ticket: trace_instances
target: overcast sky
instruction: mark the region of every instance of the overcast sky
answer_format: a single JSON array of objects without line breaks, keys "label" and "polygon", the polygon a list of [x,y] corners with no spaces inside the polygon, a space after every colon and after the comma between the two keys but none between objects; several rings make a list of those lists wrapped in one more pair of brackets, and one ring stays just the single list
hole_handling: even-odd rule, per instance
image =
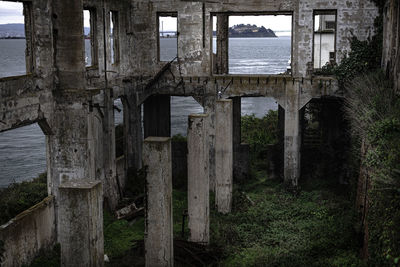
[{"label": "overcast sky", "polygon": [[6,2],[0,1],[0,24],[13,23],[24,23],[23,10],[23,4],[21,3]]},{"label": "overcast sky", "polygon": [[[291,16],[278,15],[276,16],[271,15],[269,16],[229,16],[229,25],[230,27],[241,23],[246,24],[254,24],[260,27],[263,26],[266,28],[269,28],[275,31],[291,31]],[[24,23],[23,13],[23,7],[22,3],[5,2],[0,0],[0,24],[13,23]],[[166,17],[159,20],[163,22],[164,31],[172,31],[176,30],[176,18]],[[90,27],[88,11],[84,13],[84,23],[85,27]],[[160,25],[161,28],[161,22]]]}]

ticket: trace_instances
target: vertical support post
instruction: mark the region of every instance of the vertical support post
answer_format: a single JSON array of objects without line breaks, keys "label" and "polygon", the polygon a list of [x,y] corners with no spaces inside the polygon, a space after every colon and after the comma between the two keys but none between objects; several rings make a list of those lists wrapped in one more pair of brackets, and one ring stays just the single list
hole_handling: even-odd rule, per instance
[{"label": "vertical support post", "polygon": [[104,266],[104,249],[103,226],[103,189],[100,181],[76,180],[63,183],[59,188],[59,212],[58,229],[59,241],[61,245],[61,266]]},{"label": "vertical support post", "polygon": [[217,74],[227,74],[229,71],[228,57],[229,49],[229,19],[228,15],[224,14],[218,14],[217,17]]},{"label": "vertical support post", "polygon": [[166,95],[153,95],[148,98],[144,103],[144,138],[151,136],[159,136],[157,137],[168,136],[168,138],[171,134],[170,111],[170,96]]},{"label": "vertical support post", "polygon": [[209,157],[208,134],[207,127],[208,123],[208,114],[193,114],[189,116],[188,124],[188,132],[187,137],[188,143],[188,210],[190,235],[189,240],[193,242],[208,244],[209,240]]},{"label": "vertical support post", "polygon": [[234,97],[232,98],[233,108],[233,175],[234,179],[243,179],[243,175],[241,175],[240,161],[241,143],[241,97]]},{"label": "vertical support post", "polygon": [[121,99],[123,104],[124,110],[123,116],[124,124],[124,140],[125,170],[125,176],[127,177],[128,173],[140,169],[142,165],[142,146],[143,140],[142,131],[141,106],[137,104],[137,99],[135,95],[131,93],[131,90],[126,90],[125,93],[127,97]]},{"label": "vertical support post", "polygon": [[300,126],[299,94],[300,92],[299,82],[296,82],[293,86],[290,82],[286,86],[286,97],[285,120],[284,155],[284,180],[287,186],[293,189],[296,189],[298,185],[298,180],[300,176],[300,147],[301,143]]},{"label": "vertical support post", "polygon": [[172,199],[172,180],[171,141],[169,137],[149,137],[144,140],[143,151],[143,164],[148,167],[146,179],[146,200],[145,223],[145,254],[146,266],[173,266],[173,244]]},{"label": "vertical support post", "polygon": [[116,164],[115,135],[114,110],[113,108],[114,102],[111,92],[112,89],[108,90],[105,90],[103,94],[103,106],[105,107],[103,110],[104,114],[103,123],[103,129],[102,133],[103,139],[103,148],[102,152],[103,156],[104,180],[103,186],[104,188],[105,201],[106,205],[110,210],[114,210],[118,204],[118,200],[122,197],[119,192],[117,181]]},{"label": "vertical support post", "polygon": [[217,210],[222,213],[228,213],[231,211],[232,201],[233,171],[233,109],[232,100],[223,99],[225,100],[216,100],[216,140],[215,144],[216,156],[215,160],[216,168],[216,187],[215,191],[216,195],[216,202]]},{"label": "vertical support post", "polygon": [[[215,109],[216,97],[214,96],[208,96],[203,98],[204,100],[204,113],[209,114],[208,119],[208,130],[209,158],[209,185],[211,192],[215,192],[215,182],[216,184],[215,171]],[[207,89],[210,90],[210,88]]]}]

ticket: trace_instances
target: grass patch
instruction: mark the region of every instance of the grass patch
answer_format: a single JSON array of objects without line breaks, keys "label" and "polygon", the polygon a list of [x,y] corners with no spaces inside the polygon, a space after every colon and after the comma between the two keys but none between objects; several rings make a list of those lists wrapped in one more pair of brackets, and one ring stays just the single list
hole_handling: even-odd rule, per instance
[{"label": "grass patch", "polygon": [[259,177],[240,190],[252,200],[254,204],[237,200],[240,195],[236,193],[234,201],[234,209],[232,213],[227,215],[221,215],[213,211],[211,219],[212,245],[221,248],[224,253],[223,258],[219,264],[223,266],[362,266],[357,256],[359,246],[353,227],[355,218],[351,200],[345,195],[332,192],[324,181],[319,181],[319,187],[312,184],[305,184],[303,190],[296,196],[287,192],[282,184],[276,181]]}]

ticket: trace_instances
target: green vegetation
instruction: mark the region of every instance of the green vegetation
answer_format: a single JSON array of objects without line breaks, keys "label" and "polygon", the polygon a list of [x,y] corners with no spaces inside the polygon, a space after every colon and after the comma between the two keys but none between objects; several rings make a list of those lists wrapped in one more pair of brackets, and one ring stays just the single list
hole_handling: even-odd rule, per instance
[{"label": "green vegetation", "polygon": [[61,266],[60,258],[61,256],[61,249],[59,244],[56,244],[53,248],[52,250],[46,251],[40,251],[39,255],[34,259],[30,266],[31,267],[57,267]]},{"label": "green vegetation", "polygon": [[[215,246],[222,248],[224,258],[221,262],[221,266],[363,266],[357,257],[358,246],[353,226],[355,219],[351,201],[347,196],[345,189],[332,190],[335,185],[322,180],[303,185],[303,190],[296,196],[286,191],[282,183],[261,175],[240,188],[241,194],[236,190],[234,202],[234,211],[228,215],[220,215],[213,212],[211,223],[212,237],[211,239]],[[241,196],[248,195],[248,199]]]},{"label": "green vegetation", "polygon": [[0,224],[4,224],[17,215],[27,209],[33,206],[43,200],[47,195],[47,174],[43,173],[36,178],[31,181],[25,181],[21,183],[12,183],[9,187],[4,189],[0,189]]},{"label": "green vegetation", "polygon": [[242,116],[241,125],[241,129],[242,141],[250,145],[252,160],[259,158],[267,149],[267,145],[276,144],[278,141],[278,111],[270,110],[266,115],[261,118],[257,118],[254,114]]},{"label": "green vegetation", "polygon": [[[382,72],[374,72],[355,79],[348,85],[347,108],[347,113],[352,124],[352,131],[354,135],[354,140],[362,141],[366,149],[361,158],[361,164],[366,171],[369,185],[368,198],[369,205],[367,218],[369,233],[369,251],[371,264],[375,266],[389,266],[398,265],[400,258],[400,233],[399,229],[400,219],[400,97],[395,91],[393,87],[386,79]],[[360,150],[356,153],[360,156]]]}]

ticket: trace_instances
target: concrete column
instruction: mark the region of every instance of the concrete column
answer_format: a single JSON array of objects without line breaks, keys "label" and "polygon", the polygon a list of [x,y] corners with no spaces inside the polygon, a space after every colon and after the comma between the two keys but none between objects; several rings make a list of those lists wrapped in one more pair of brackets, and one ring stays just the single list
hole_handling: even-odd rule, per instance
[{"label": "concrete column", "polygon": [[234,179],[239,179],[243,177],[244,176],[240,174],[241,170],[240,166],[241,138],[241,97],[234,97],[232,98],[233,110],[233,175]]},{"label": "concrete column", "polygon": [[172,185],[172,180],[171,141],[169,137],[149,137],[144,140],[143,151],[143,165],[147,166],[146,187],[146,194],[147,198],[146,202],[145,223],[145,252],[146,266],[152,267],[155,266],[173,266],[174,262],[173,255],[173,240]]},{"label": "concrete column", "polygon": [[204,97],[204,113],[209,114],[208,119],[208,126],[209,142],[208,140],[209,146],[209,186],[211,191],[215,193],[215,179],[216,181],[215,174],[216,176],[215,169],[215,109],[216,97],[214,96],[206,96],[208,97]]},{"label": "concrete column", "polygon": [[124,147],[125,163],[126,175],[131,171],[135,171],[141,168],[142,164],[142,148],[143,138],[142,131],[141,110],[141,106],[137,104],[137,100],[135,94],[131,94],[130,90],[126,90],[126,94],[127,98],[122,98],[124,110],[123,116],[124,116]]},{"label": "concrete column", "polygon": [[74,89],[81,88],[85,81],[84,75],[85,73],[85,67],[84,54],[85,50],[84,46],[83,25],[83,1],[81,0],[68,1],[60,0],[56,0],[52,2],[53,4],[53,13],[52,17],[53,21],[53,38],[55,41],[54,58],[58,76],[57,85],[60,89]]},{"label": "concrete column", "polygon": [[229,19],[228,15],[224,14],[221,14],[217,15],[217,74],[227,74],[229,71],[228,57],[229,49]]},{"label": "concrete column", "polygon": [[58,229],[59,241],[61,245],[61,266],[94,266],[104,266],[104,249],[103,226],[103,212],[102,208],[103,202],[103,189],[100,181],[77,180],[64,183],[59,187],[59,210]]},{"label": "concrete column", "polygon": [[298,81],[294,85],[288,84],[286,86],[286,101],[285,116],[284,149],[284,180],[287,186],[292,188],[296,188],[298,184],[298,179],[300,176],[300,148],[301,144],[300,123],[299,96],[300,89]]},{"label": "concrete column", "polygon": [[89,103],[92,99],[91,93],[84,89],[86,84],[84,77],[85,71],[83,25],[83,0],[71,1],[56,0],[51,2],[53,6],[52,13],[53,30],[54,44],[54,61],[56,80],[52,93],[54,104],[49,123],[53,131],[53,135],[49,135],[47,139],[48,145],[47,155],[49,184],[49,190],[56,198],[56,208],[58,204],[58,189],[60,184],[69,180],[76,179],[94,179],[93,175],[94,173],[91,157],[95,157],[89,145],[90,141],[93,137],[89,135],[88,119],[89,107]]},{"label": "concrete column", "polygon": [[115,134],[114,111],[114,101],[111,95],[111,90],[105,90],[103,96],[103,106],[105,107],[103,110],[104,114],[103,123],[102,136],[103,134],[103,148],[102,152],[103,156],[104,180],[103,186],[104,190],[104,194],[106,206],[111,210],[115,209],[119,201],[122,197],[120,194],[119,186],[117,181],[116,164]]},{"label": "concrete column", "polygon": [[215,200],[218,211],[222,213],[228,213],[231,211],[232,201],[233,168],[233,109],[232,100],[225,100],[216,100],[216,138],[215,147],[216,153],[215,157],[216,171],[216,186],[215,191],[216,195]]},{"label": "concrete column", "polygon": [[209,163],[208,129],[208,114],[193,114],[189,116],[189,121],[187,138],[188,142],[188,207],[189,223],[188,223],[190,234],[189,241],[207,244],[209,241],[209,171],[208,167]]},{"label": "concrete column", "polygon": [[157,137],[168,136],[168,138],[171,134],[170,111],[170,96],[166,95],[153,95],[148,98],[144,103],[144,138],[151,136],[159,136]]}]

